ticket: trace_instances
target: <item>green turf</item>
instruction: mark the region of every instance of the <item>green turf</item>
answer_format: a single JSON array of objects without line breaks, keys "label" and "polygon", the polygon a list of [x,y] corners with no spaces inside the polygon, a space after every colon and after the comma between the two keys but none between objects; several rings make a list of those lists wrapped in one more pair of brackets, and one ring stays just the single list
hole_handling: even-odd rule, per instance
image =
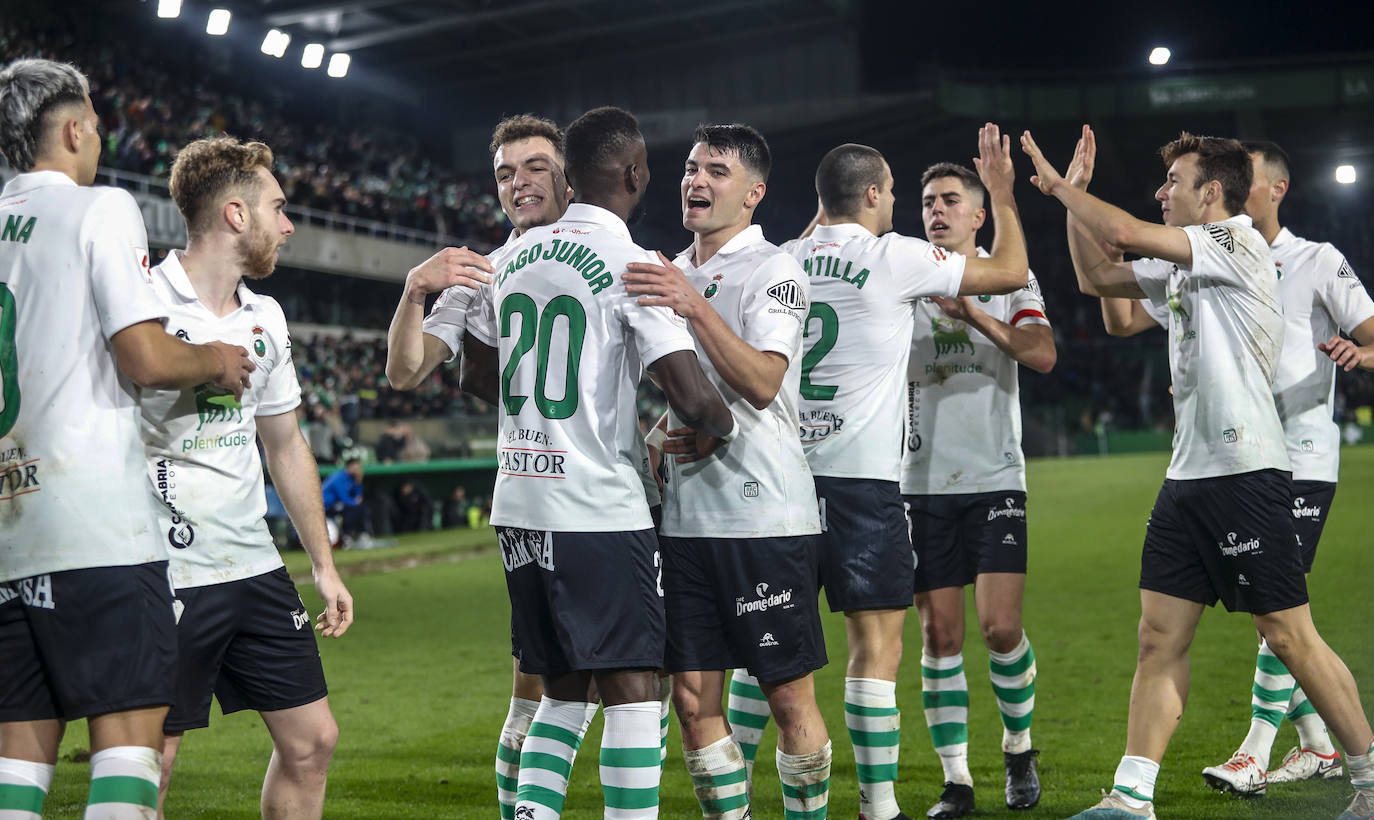
[{"label": "green turf", "polygon": [[[508,610],[500,561],[490,552],[464,561],[350,577],[359,622],[345,638],[322,645],[341,737],[331,774],[326,817],[340,818],[496,818],[492,758],[509,697]],[[1037,461],[1030,466],[1032,566],[1025,611],[1040,670],[1034,734],[1046,793],[1038,811],[1013,813],[1001,807],[1000,723],[985,673],[986,655],[973,629],[964,654],[970,685],[972,767],[983,817],[1065,817],[1096,801],[1122,751],[1139,605],[1135,584],[1144,522],[1166,465],[1163,456]],[[1193,697],[1168,753],[1157,790],[1161,818],[1335,818],[1349,797],[1346,781],[1275,786],[1263,801],[1240,802],[1206,790],[1198,771],[1227,758],[1247,729],[1255,640],[1247,617],[1208,610],[1193,647]],[[1374,483],[1374,447],[1346,450],[1342,484],[1311,584],[1319,627],[1361,680],[1366,703],[1374,703],[1374,644],[1369,640],[1368,585],[1374,577],[1374,553],[1368,548],[1374,509],[1362,496]],[[271,746],[258,716],[212,716],[212,727],[187,735],[168,807],[170,817],[254,818],[258,791]],[[898,700],[906,714],[899,799],[908,814],[919,818],[938,795],[940,774],[919,709],[919,630],[910,621]],[[853,818],[858,810],[854,764],[842,721],[843,635],[841,619],[826,615],[832,665],[817,674],[817,690],[836,745],[831,797],[834,818]],[[602,816],[595,755],[601,722],[597,718],[576,768],[565,818],[587,820]],[[463,532],[410,537],[392,551],[340,554],[340,563],[398,557],[491,541],[490,534]],[[699,817],[673,729],[664,781],[662,817]],[[49,817],[79,818],[85,794],[86,766],[63,761],[47,805]],[[757,818],[781,816],[770,728],[760,752],[755,803]],[[70,730],[63,753],[85,746],[84,723]],[[1293,730],[1285,727],[1274,750],[1277,758],[1293,743]],[[307,584],[303,594],[313,613],[318,607]]]}]

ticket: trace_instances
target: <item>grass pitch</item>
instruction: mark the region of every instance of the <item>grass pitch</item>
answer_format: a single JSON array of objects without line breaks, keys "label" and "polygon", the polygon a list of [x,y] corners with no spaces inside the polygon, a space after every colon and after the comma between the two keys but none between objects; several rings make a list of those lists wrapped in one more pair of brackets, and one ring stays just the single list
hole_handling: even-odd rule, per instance
[{"label": "grass pitch", "polygon": [[[493,538],[487,530],[417,535],[389,550],[339,554],[357,603],[358,621],[343,639],[322,643],[333,708],[343,732],[330,775],[327,818],[495,818],[493,753],[509,699],[508,604]],[[964,658],[970,685],[970,745],[979,816],[1064,818],[1097,801],[1124,747],[1126,706],[1134,663],[1139,549],[1148,513],[1166,467],[1166,457],[1150,455],[1032,462],[1029,469],[1032,558],[1024,615],[1039,667],[1034,734],[1046,794],[1037,810],[1015,813],[1003,808],[999,718],[986,675],[986,655],[972,617]],[[1202,767],[1225,761],[1247,730],[1256,638],[1247,616],[1207,611],[1193,646],[1192,697],[1167,755],[1156,791],[1160,818],[1335,818],[1351,793],[1345,780],[1271,787],[1266,799],[1242,802],[1207,790],[1199,774]],[[1374,507],[1364,497],[1374,483],[1374,448],[1355,448],[1345,451],[1341,485],[1310,585],[1318,627],[1360,680],[1365,706],[1374,709],[1374,648],[1369,627],[1370,585],[1374,578]],[[270,749],[267,732],[253,713],[213,714],[211,727],[186,735],[167,807],[169,818],[253,818]],[[942,777],[920,712],[919,631],[912,613],[897,696],[905,718],[898,798],[905,812],[917,818],[937,799]],[[841,617],[825,614],[831,664],[817,674],[817,691],[835,745],[830,816],[850,819],[858,813],[855,769],[842,713],[844,635]],[[78,818],[84,804],[88,768],[70,759],[87,745],[83,722],[69,729],[46,817]],[[596,761],[602,720],[596,718],[575,768],[565,818],[587,820],[602,816]],[[662,790],[663,818],[699,817],[673,726]],[[781,817],[780,790],[772,761],[775,732],[771,727],[759,752],[754,803],[756,817]],[[404,563],[464,551],[468,558],[382,572],[390,558]],[[1274,749],[1275,763],[1296,737],[1286,725]],[[313,614],[319,607],[307,582],[301,591]],[[292,555],[293,573],[309,566]]]}]

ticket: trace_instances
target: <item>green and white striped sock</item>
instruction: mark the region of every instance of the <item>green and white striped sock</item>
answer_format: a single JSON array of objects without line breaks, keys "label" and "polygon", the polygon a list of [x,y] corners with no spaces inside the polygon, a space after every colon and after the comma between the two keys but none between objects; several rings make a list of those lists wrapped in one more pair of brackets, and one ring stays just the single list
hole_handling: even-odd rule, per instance
[{"label": "green and white striped sock", "polygon": [[55,770],[54,765],[9,758],[0,758],[0,820],[40,820],[44,801],[52,782]]},{"label": "green and white striped sock", "polygon": [[667,752],[667,740],[670,721],[672,688],[671,687],[671,676],[663,676],[660,680],[661,689],[660,708],[660,771],[666,762]]},{"label": "green and white striped sock", "polygon": [[1295,686],[1293,693],[1288,705],[1286,716],[1298,731],[1300,748],[1309,749],[1321,755],[1329,755],[1335,751],[1325,722],[1317,713],[1301,687]]},{"label": "green and white striped sock", "polygon": [[660,723],[660,703],[656,700],[604,707],[605,720],[600,753],[600,771],[605,805],[604,820],[638,820],[658,817],[659,789],[661,770],[659,735]]},{"label": "green and white striped sock", "polygon": [[1153,801],[1154,790],[1160,767],[1159,764],[1147,758],[1134,756],[1123,756],[1114,775],[1113,792],[1131,808],[1140,809]]},{"label": "green and white striped sock", "polygon": [[845,682],[845,722],[854,748],[860,799],[860,813],[870,820],[887,820],[901,813],[894,794],[900,744],[900,716],[895,697],[896,684],[892,681],[846,677]]},{"label": "green and white striped sock", "polygon": [[516,816],[524,820],[555,820],[560,816],[566,796],[568,780],[575,757],[597,704],[556,700],[544,695],[522,746],[517,793]]},{"label": "green and white striped sock", "polygon": [[751,781],[758,747],[771,715],[768,703],[756,679],[743,669],[735,669],[732,673],[727,701],[727,718],[730,724],[732,735],[739,746],[745,765],[747,778]]},{"label": "green and white striped sock", "polygon": [[89,796],[84,816],[86,820],[154,820],[157,814],[158,790],[161,772],[161,755],[158,750],[140,746],[120,746],[105,749],[93,754],[90,759],[91,777]]},{"label": "green and white striped sock", "polygon": [[684,751],[684,761],[691,777],[704,820],[744,820],[749,814],[749,800],[746,791],[745,764],[738,745],[732,737],[727,736],[701,749]]},{"label": "green and white striped sock", "polygon": [[509,711],[498,741],[495,765],[498,804],[502,820],[511,820],[514,816],[519,769],[519,759],[522,745],[539,705],[538,701],[512,697]]},{"label": "green and white striped sock", "polygon": [[1014,754],[1024,753],[1032,748],[1030,732],[1035,702],[1035,683],[1037,670],[1034,652],[1024,632],[1019,645],[1008,653],[990,652],[990,677],[1004,727],[1003,751]]},{"label": "green and white striped sock", "polygon": [[776,753],[776,764],[782,785],[785,820],[823,820],[827,817],[828,805],[828,795],[832,750],[831,744],[828,740],[822,748],[810,753],[795,755],[787,754],[778,749]]},{"label": "green and white striped sock", "polygon": [[1241,745],[1240,750],[1254,757],[1261,769],[1267,770],[1270,753],[1285,711],[1289,706],[1296,683],[1286,667],[1272,652],[1265,641],[1261,641],[1258,651],[1252,693],[1252,717],[1250,730]]},{"label": "green and white striped sock", "polygon": [[924,713],[935,750],[941,759],[945,781],[971,786],[973,782],[968,766],[968,689],[961,654],[937,658],[922,653],[922,696]]}]

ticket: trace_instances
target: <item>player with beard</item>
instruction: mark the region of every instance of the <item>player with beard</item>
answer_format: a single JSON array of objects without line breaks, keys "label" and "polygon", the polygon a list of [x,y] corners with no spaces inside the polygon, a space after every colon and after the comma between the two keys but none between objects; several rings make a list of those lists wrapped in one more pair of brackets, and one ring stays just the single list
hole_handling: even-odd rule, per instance
[{"label": "player with beard", "polygon": [[179,653],[175,704],[166,719],[161,798],[165,796],[184,731],[207,726],[212,694],[225,714],[247,708],[260,712],[272,738],[273,751],[263,786],[260,809],[266,818],[317,818],[322,815],[327,772],[339,731],[329,707],[322,665],[308,615],[263,520],[266,502],[257,443],[261,441],[269,472],[312,563],[315,589],[326,604],[315,625],[325,636],[340,637],[354,620],[352,599],[336,571],[328,538],[316,462],[299,430],[295,411],[301,400],[285,318],[275,299],[253,293],[242,280],[261,280],[274,272],[279,248],[295,230],[283,211],[286,199],[272,172],[272,152],[265,144],[223,137],[198,140],[181,149],[171,169],[170,191],[187,224],[188,249],[171,253],[152,273],[167,315],[166,332],[187,340],[223,339],[246,345],[257,368],[241,399],[204,386],[185,391],[145,390],[140,399],[149,473],[159,509],[157,532],[165,535],[175,596]]}]

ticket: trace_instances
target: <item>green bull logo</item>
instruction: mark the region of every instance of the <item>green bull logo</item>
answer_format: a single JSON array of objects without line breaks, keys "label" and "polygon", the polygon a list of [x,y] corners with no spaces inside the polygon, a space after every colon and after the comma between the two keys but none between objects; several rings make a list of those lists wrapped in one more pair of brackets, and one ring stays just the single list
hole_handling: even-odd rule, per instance
[{"label": "green bull logo", "polygon": [[195,392],[198,421],[198,432],[208,424],[217,423],[236,423],[242,421],[242,404],[231,394],[216,392],[214,388],[202,384]]},{"label": "green bull logo", "polygon": [[950,354],[962,352],[966,347],[969,354],[973,354],[975,349],[968,335],[966,326],[961,323],[943,321],[937,317],[931,317],[931,327],[936,349],[935,354],[937,358],[944,354]]},{"label": "green bull logo", "polygon": [[1167,301],[1170,309],[1179,320],[1183,322],[1190,322],[1190,316],[1183,304],[1181,291],[1176,291],[1169,292]]}]

